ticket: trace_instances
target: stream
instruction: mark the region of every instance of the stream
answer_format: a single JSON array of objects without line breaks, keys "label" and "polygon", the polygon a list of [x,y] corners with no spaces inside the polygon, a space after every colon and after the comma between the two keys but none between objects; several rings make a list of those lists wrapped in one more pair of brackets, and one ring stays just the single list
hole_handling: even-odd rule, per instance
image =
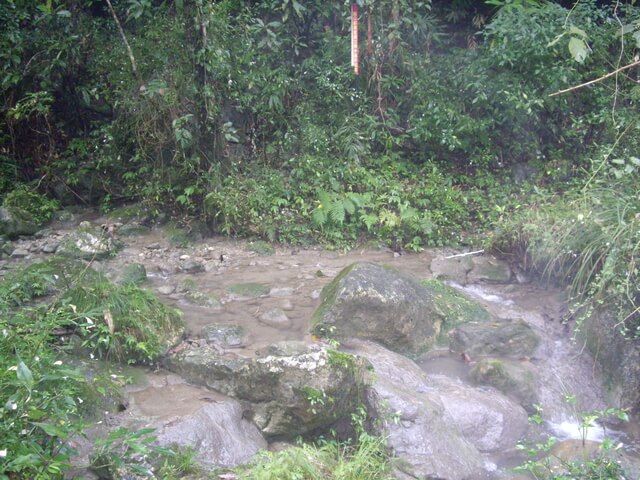
[{"label": "stream", "polygon": [[[217,237],[202,239],[185,248],[171,247],[163,230],[154,228],[140,235],[123,238],[125,246],[115,258],[95,263],[95,267],[114,279],[125,265],[135,263],[144,264],[147,274],[146,288],[154,289],[160,300],[183,311],[189,339],[198,339],[203,327],[212,323],[241,325],[249,335],[233,350],[236,355],[252,358],[260,348],[282,340],[311,340],[308,330],[309,318],[319,304],[320,292],[343,268],[355,262],[364,261],[388,265],[422,279],[432,277],[431,262],[435,257],[457,252],[438,250],[399,255],[387,249],[360,249],[344,252],[276,246],[272,255],[261,255],[255,251],[260,245],[248,241]],[[598,425],[582,431],[577,412],[607,409],[600,373],[582,345],[573,341],[571,327],[562,323],[568,306],[563,292],[530,284],[461,284],[449,282],[451,286],[482,305],[497,318],[525,320],[540,335],[541,341],[534,355],[518,360],[531,365],[539,376],[538,404],[544,421],[540,427],[532,426],[526,435],[534,440],[550,434],[567,443],[585,438],[599,443],[605,436],[620,444],[628,457],[640,459],[639,426],[636,418],[625,424]],[[194,411],[205,404],[223,396],[199,386],[192,386],[169,372],[137,368],[137,381],[128,387],[130,398],[129,414],[147,417],[172,419]],[[475,359],[465,359],[443,347],[422,357],[417,363],[431,377],[444,376],[466,384],[473,384],[468,374]],[[19,263],[47,257],[37,249],[38,242],[55,241],[74,227],[55,224],[44,238],[16,240],[16,246],[29,255],[0,263],[0,274]],[[487,454],[487,478],[497,479],[516,478],[508,469],[522,462],[523,456],[514,449],[504,452]],[[234,286],[249,283],[264,286],[264,292],[256,297],[234,293]],[[106,222],[105,218],[92,218],[94,223]],[[566,402],[568,395],[575,401]]]}]

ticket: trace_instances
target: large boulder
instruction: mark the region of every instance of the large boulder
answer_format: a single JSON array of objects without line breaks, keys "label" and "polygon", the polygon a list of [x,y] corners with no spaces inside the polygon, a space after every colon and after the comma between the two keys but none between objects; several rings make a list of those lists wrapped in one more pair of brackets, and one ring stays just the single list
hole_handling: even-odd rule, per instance
[{"label": "large boulder", "polygon": [[26,211],[17,207],[2,207],[0,210],[0,235],[4,235],[10,239],[14,239],[21,235],[33,235],[38,231],[39,227],[31,215]]},{"label": "large boulder", "polygon": [[[466,439],[453,418],[449,418],[445,406],[439,396],[437,389],[432,388],[426,374],[411,360],[372,342],[354,339],[344,344],[348,350],[369,360],[375,371],[375,383],[366,389],[366,397],[369,414],[374,420],[372,424],[375,433],[385,438],[390,451],[397,459],[396,466],[402,473],[401,478],[434,478],[452,480],[481,477],[484,470],[484,461],[479,451],[470,440]],[[477,430],[495,427],[482,424]]]},{"label": "large boulder", "polygon": [[286,344],[267,349],[265,355],[255,358],[244,358],[222,353],[209,345],[193,345],[178,352],[167,360],[168,368],[194,383],[199,384],[243,401],[248,405],[248,413],[263,434],[268,437],[291,438],[320,429],[325,429],[354,412],[359,402],[359,393],[364,389],[366,365],[362,359],[330,349],[326,346],[315,343],[302,344],[295,341],[295,348],[287,348]]},{"label": "large boulder", "polygon": [[69,257],[89,260],[96,259],[102,259],[113,255],[122,247],[122,243],[112,237],[100,227],[85,221],[80,223],[76,231],[70,233],[63,238],[58,248],[57,253]]},{"label": "large boulder", "polygon": [[435,257],[432,261],[430,267],[432,272],[436,278],[453,281],[463,285],[470,283],[476,283],[480,282],[505,284],[511,282],[513,274],[509,264],[497,258],[490,255],[478,255],[452,254],[446,255],[443,253]]},{"label": "large boulder", "polygon": [[500,319],[492,322],[474,323],[468,323],[457,327],[450,332],[450,349],[455,352],[467,354],[472,357],[481,355],[531,356],[539,345],[540,338],[530,325],[521,319],[513,320]]},{"label": "large boulder", "polygon": [[603,371],[609,391],[609,404],[629,409],[635,413],[640,413],[640,339],[626,339],[620,331],[620,320],[612,312],[604,311],[598,311],[584,321],[580,333],[594,357],[601,367]]},{"label": "large boulder", "polygon": [[433,296],[429,289],[410,276],[392,269],[365,262],[353,264],[345,269],[330,283],[322,291],[321,304],[312,316],[312,331],[315,335],[343,338],[357,337],[372,340],[382,344],[391,350],[412,356],[416,356],[427,351],[431,348],[439,334],[444,316],[434,307]]}]

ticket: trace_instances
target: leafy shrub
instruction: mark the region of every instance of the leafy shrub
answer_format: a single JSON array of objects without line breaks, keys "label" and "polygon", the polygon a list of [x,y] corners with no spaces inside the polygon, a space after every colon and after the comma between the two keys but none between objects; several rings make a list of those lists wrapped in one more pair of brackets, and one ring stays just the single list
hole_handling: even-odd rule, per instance
[{"label": "leafy shrub", "polygon": [[32,190],[25,185],[20,185],[5,195],[2,206],[7,207],[12,207],[22,209],[30,214],[36,224],[41,225],[50,220],[59,206],[56,200],[47,198],[47,197]]}]

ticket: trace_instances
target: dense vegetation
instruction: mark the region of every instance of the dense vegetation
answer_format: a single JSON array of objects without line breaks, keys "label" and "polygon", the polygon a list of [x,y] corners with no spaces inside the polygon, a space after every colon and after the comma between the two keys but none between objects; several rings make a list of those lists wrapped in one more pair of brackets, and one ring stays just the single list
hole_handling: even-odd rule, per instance
[{"label": "dense vegetation", "polygon": [[[61,206],[88,204],[108,210],[125,203],[142,202],[151,211],[214,232],[299,244],[318,242],[341,249],[372,239],[397,249],[478,242],[489,231],[487,246],[512,256],[513,262],[571,288],[585,313],[601,303],[615,309],[623,335],[640,337],[640,274],[637,263],[640,245],[639,81],[640,10],[633,1],[453,0],[361,0],[361,73],[356,77],[349,66],[349,2],[278,0],[6,0],[0,3],[0,195],[3,207],[26,209],[40,226]],[[61,298],[46,306],[16,314],[14,307],[54,288],[45,265],[34,282],[4,282],[1,293],[0,390],[9,401],[0,409],[0,461],[9,478],[46,478],[57,475],[67,457],[58,440],[71,436],[69,419],[77,414],[85,381],[61,358],[66,348],[47,332],[73,325],[84,332],[84,343],[99,354],[119,356],[131,351],[141,360],[158,353],[140,350],[140,339],[106,330],[94,346],[85,317],[124,296],[151,309],[154,301],[132,286],[114,287],[96,280],[94,287],[74,286],[78,299]],[[37,442],[20,443],[25,431]],[[11,465],[6,450],[16,447]]]}]

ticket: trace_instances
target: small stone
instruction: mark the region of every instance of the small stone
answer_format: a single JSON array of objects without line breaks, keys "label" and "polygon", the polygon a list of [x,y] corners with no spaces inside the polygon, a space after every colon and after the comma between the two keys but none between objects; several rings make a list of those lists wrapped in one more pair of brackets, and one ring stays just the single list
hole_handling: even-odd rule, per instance
[{"label": "small stone", "polygon": [[294,290],[290,287],[275,287],[270,289],[269,296],[274,297],[285,297],[293,295]]},{"label": "small stone", "polygon": [[286,311],[290,311],[294,309],[292,302],[289,300],[287,299],[283,301],[281,306],[282,310]]},{"label": "small stone", "polygon": [[152,250],[156,250],[161,249],[161,247],[160,243],[156,242],[155,242],[146,246],[147,249]]},{"label": "small stone", "polygon": [[289,328],[291,325],[291,320],[287,316],[283,310],[279,309],[274,309],[259,316],[259,321],[264,324],[275,328],[282,329]]},{"label": "small stone", "polygon": [[46,242],[42,248],[42,252],[45,253],[51,254],[56,252],[59,244],[56,242]]},{"label": "small stone", "polygon": [[191,273],[195,273],[203,270],[202,264],[192,259],[187,256],[187,259],[182,261],[180,268],[183,272]]},{"label": "small stone", "polygon": [[311,292],[311,298],[315,300],[319,299],[321,295],[321,291],[319,290],[315,290]]},{"label": "small stone", "polygon": [[179,257],[180,260],[187,260],[191,258],[190,255],[184,254]]},{"label": "small stone", "polygon": [[160,294],[165,295],[169,295],[175,292],[175,288],[176,289],[174,285],[163,285],[159,287],[158,288],[157,290]]}]

